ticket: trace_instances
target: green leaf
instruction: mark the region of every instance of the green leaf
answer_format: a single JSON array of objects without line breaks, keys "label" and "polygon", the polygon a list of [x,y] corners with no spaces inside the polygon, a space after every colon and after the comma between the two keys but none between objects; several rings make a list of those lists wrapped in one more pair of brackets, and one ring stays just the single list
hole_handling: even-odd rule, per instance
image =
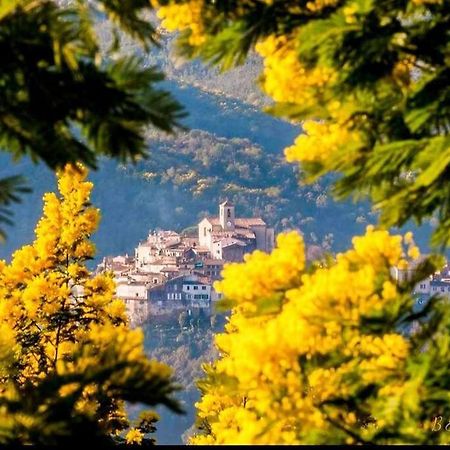
[{"label": "green leaf", "polygon": [[[31,191],[26,182],[25,178],[18,176],[12,176],[6,178],[0,179],[0,222],[9,225],[13,224],[11,217],[12,213],[9,207],[12,203],[20,203],[21,199],[19,194],[29,193]],[[0,241],[4,240],[6,236],[5,231],[0,227]]]},{"label": "green leaf", "polygon": [[415,186],[429,186],[448,169],[450,162],[450,137],[446,136],[439,136],[430,139],[428,144],[417,158],[417,165],[425,166],[425,170],[422,171],[415,181]]}]

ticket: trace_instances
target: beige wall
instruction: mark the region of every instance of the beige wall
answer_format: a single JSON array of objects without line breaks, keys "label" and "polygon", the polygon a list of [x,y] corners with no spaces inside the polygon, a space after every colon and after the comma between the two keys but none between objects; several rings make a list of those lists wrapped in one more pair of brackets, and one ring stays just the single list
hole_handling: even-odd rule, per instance
[{"label": "beige wall", "polygon": [[[207,218],[204,218],[198,225],[198,230],[199,244],[200,246],[210,248],[211,237],[211,233],[208,231],[213,228]],[[206,237],[205,234],[205,228],[206,230]]]},{"label": "beige wall", "polygon": [[147,299],[147,286],[140,284],[118,284],[116,291],[116,296],[122,298],[128,298]]}]

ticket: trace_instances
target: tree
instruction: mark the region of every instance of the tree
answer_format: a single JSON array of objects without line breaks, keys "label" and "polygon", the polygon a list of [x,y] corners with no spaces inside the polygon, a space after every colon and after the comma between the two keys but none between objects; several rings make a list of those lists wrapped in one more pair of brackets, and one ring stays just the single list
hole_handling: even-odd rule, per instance
[{"label": "tree", "polygon": [[85,180],[88,171],[79,165],[67,165],[64,171],[58,173],[59,196],[49,193],[44,196],[44,213],[36,228],[36,238],[32,245],[28,245],[15,252],[10,263],[0,262],[0,374],[2,382],[0,392],[0,443],[41,444],[92,444],[126,440],[135,443],[142,442],[145,434],[153,431],[157,416],[151,412],[145,413],[133,427],[125,412],[125,402],[140,402],[151,406],[162,404],[179,413],[180,409],[173,397],[176,387],[173,383],[171,369],[165,365],[148,359],[144,351],[142,330],[129,330],[123,301],[114,297],[115,287],[111,274],[91,275],[84,263],[94,256],[95,248],[89,239],[99,222],[99,211],[88,203],[92,184]]},{"label": "tree", "polygon": [[[120,30],[142,44],[144,50],[157,39],[156,31],[144,15],[152,9],[146,0],[130,1],[102,0],[89,1],[73,0],[68,6],[49,0],[5,0],[0,4],[0,52],[2,56],[0,71],[0,148],[12,154],[14,158],[29,156],[35,161],[42,161],[52,169],[61,168],[67,163],[82,162],[93,169],[101,155],[134,161],[147,154],[144,131],[148,124],[169,132],[178,126],[183,114],[179,105],[166,91],[155,89],[154,84],[164,78],[154,67],[144,68],[138,56],[120,55]],[[17,201],[24,188],[22,178],[13,176],[0,181],[0,221],[8,221],[10,213],[8,206],[11,201]],[[109,20],[114,38],[111,47],[102,53],[93,27],[95,20]]]},{"label": "tree", "polygon": [[[441,432],[449,420],[450,402],[444,380],[448,378],[450,316],[449,303],[435,296],[424,305],[416,304],[411,292],[416,282],[440,266],[438,259],[429,258],[417,265],[418,251],[408,233],[404,240],[409,247],[405,256],[401,236],[390,236],[386,230],[369,228],[365,236],[353,238],[353,248],[331,260],[305,267],[303,240],[296,234],[281,235],[271,256],[255,251],[243,264],[231,264],[224,268],[224,281],[217,285],[232,313],[224,333],[215,338],[221,357],[205,369],[207,378],[199,383],[203,395],[197,406],[200,433],[191,443],[313,444],[328,443],[449,443],[449,435]],[[199,57],[224,69],[243,62],[253,49],[263,58],[262,87],[275,101],[270,112],[288,118],[302,128],[302,133],[285,152],[288,161],[301,164],[302,181],[312,183],[329,172],[335,176],[334,193],[338,198],[369,196],[380,213],[381,226],[402,226],[409,220],[438,219],[431,243],[444,249],[450,242],[450,83],[449,58],[450,10],[444,0],[152,0],[166,29],[179,31],[178,52],[191,57]],[[397,265],[415,274],[403,283],[393,278],[392,270]]]},{"label": "tree", "polygon": [[194,444],[432,444],[450,443],[449,433],[439,432],[448,421],[450,406],[446,382],[449,378],[450,349],[448,342],[450,311],[447,299],[435,297],[421,306],[410,293],[413,285],[435,266],[436,261],[426,260],[420,264],[414,276],[400,284],[392,277],[392,266],[406,267],[419,257],[411,235],[407,233],[402,246],[402,237],[368,227],[366,235],[353,238],[353,248],[331,260],[305,268],[304,240],[295,232],[278,235],[277,247],[270,255],[257,251],[247,257],[245,262],[226,265],[223,272],[224,280],[215,285],[224,295],[233,312],[224,332],[215,336],[220,357],[210,365],[205,365],[206,377],[198,383],[203,396],[197,405],[199,433],[190,440]]},{"label": "tree", "polygon": [[311,182],[330,171],[338,174],[334,192],[340,199],[352,194],[356,199],[368,194],[381,212],[381,222],[387,226],[405,224],[411,217],[420,223],[425,218],[437,215],[438,223],[432,239],[433,244],[445,246],[450,242],[450,201],[448,181],[450,177],[450,82],[449,55],[450,15],[447,3],[442,0],[234,0],[153,0],[166,29],[180,31],[179,51],[185,55],[199,57],[224,69],[243,62],[251,50],[255,49],[263,58],[262,88],[277,102],[270,110],[301,125],[302,133],[286,152],[287,161],[300,162],[305,174],[304,181]]}]

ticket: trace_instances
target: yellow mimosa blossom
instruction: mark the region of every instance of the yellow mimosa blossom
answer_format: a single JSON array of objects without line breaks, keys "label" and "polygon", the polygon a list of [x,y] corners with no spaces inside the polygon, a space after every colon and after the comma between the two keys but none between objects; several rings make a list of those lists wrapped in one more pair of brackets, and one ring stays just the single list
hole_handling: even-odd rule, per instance
[{"label": "yellow mimosa blossom", "polygon": [[215,282],[215,288],[225,296],[239,302],[243,302],[253,300],[258,297],[267,297],[275,293],[279,290],[284,289],[297,280],[305,264],[304,246],[303,241],[297,233],[292,232],[284,234],[280,234],[277,238],[277,248],[269,255],[259,250],[245,257],[246,265],[233,263],[224,265],[223,275],[229,282]]},{"label": "yellow mimosa blossom", "polygon": [[189,30],[189,44],[193,46],[201,45],[205,40],[204,32],[202,24],[202,16],[203,0],[190,0],[185,3],[175,3],[165,6],[161,6],[157,0],[150,0],[154,8],[158,8],[157,16],[162,20],[162,26],[169,31],[180,31]]},{"label": "yellow mimosa blossom", "polygon": [[[121,388],[133,389],[137,378],[140,383],[170,380],[171,370],[165,365],[146,359],[142,331],[128,329],[124,302],[114,296],[116,288],[111,274],[91,275],[84,263],[94,255],[94,247],[89,237],[96,228],[99,220],[99,211],[90,205],[89,198],[93,184],[86,181],[87,171],[81,166],[69,165],[58,173],[59,195],[47,193],[44,197],[44,213],[36,228],[36,241],[14,253],[10,264],[0,262],[0,356],[2,360],[0,375],[4,384],[11,381],[19,389],[24,385],[37,387],[49,377],[67,379],[58,389],[57,395],[73,402],[73,413],[100,423],[103,434],[114,434],[127,428],[128,421],[124,403],[118,396]],[[22,419],[20,411],[16,414],[0,410],[0,423],[9,418],[17,427]],[[127,435],[127,443],[142,443],[143,434],[133,427]],[[95,373],[102,370],[109,374],[106,378],[93,377]],[[84,375],[89,382],[83,386]],[[119,422],[113,418],[124,417]],[[116,386],[111,391],[109,385]]]},{"label": "yellow mimosa blossom", "polygon": [[144,435],[143,434],[140,430],[133,428],[131,429],[130,429],[126,435],[126,443],[129,444],[141,444]]},{"label": "yellow mimosa blossom", "polygon": [[312,121],[305,121],[303,125],[304,134],[299,135],[296,139],[294,145],[285,149],[286,158],[288,162],[323,162],[332,157],[337,151],[341,150],[347,146],[355,144],[359,142],[356,133],[352,132],[342,123],[323,123]]},{"label": "yellow mimosa blossom", "polygon": [[285,36],[269,36],[265,40],[258,43],[255,49],[262,56],[264,61],[263,84],[265,92],[275,100],[281,102],[287,102],[303,104],[308,104],[312,102],[317,94],[320,92],[324,85],[332,80],[334,75],[333,71],[325,68],[309,70],[304,67],[299,60],[295,48],[295,37],[289,38]]},{"label": "yellow mimosa blossom", "polygon": [[408,256],[414,260],[418,259],[420,256],[420,252],[418,247],[416,246],[411,246],[408,250]]},{"label": "yellow mimosa blossom", "polygon": [[[221,357],[207,368],[208,377],[201,400],[197,403],[198,417],[208,423],[208,432],[192,437],[191,444],[291,444],[324,442],[327,436],[333,435],[333,442],[345,442],[350,437],[332,425],[336,420],[344,427],[356,427],[358,411],[351,408],[344,417],[333,401],[351,399],[355,391],[373,383],[384,387],[373,397],[381,403],[389,388],[402,382],[407,359],[410,355],[410,345],[407,338],[395,331],[379,334],[363,326],[366,321],[378,316],[401,298],[390,269],[403,258],[402,237],[369,226],[365,235],[353,238],[353,248],[338,255],[334,263],[310,272],[305,269],[303,244],[300,236],[293,232],[278,237],[278,247],[268,256],[255,251],[244,263],[228,265],[223,272],[224,278],[217,286],[229,298],[237,303],[223,333],[216,335],[216,341]],[[282,307],[277,311],[255,313],[250,306],[275,292],[283,296]]]}]

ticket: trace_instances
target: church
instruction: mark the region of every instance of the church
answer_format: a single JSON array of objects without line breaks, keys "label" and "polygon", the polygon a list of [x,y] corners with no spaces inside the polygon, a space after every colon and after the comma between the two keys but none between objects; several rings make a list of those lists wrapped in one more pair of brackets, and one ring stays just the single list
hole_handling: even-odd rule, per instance
[{"label": "church", "polygon": [[274,244],[274,228],[268,228],[266,223],[260,218],[236,218],[235,213],[235,207],[228,199],[219,205],[219,217],[205,217],[198,225],[199,246],[209,249],[212,258],[238,262],[243,260],[244,254],[251,252],[257,249],[263,251],[268,252],[272,251]]}]

